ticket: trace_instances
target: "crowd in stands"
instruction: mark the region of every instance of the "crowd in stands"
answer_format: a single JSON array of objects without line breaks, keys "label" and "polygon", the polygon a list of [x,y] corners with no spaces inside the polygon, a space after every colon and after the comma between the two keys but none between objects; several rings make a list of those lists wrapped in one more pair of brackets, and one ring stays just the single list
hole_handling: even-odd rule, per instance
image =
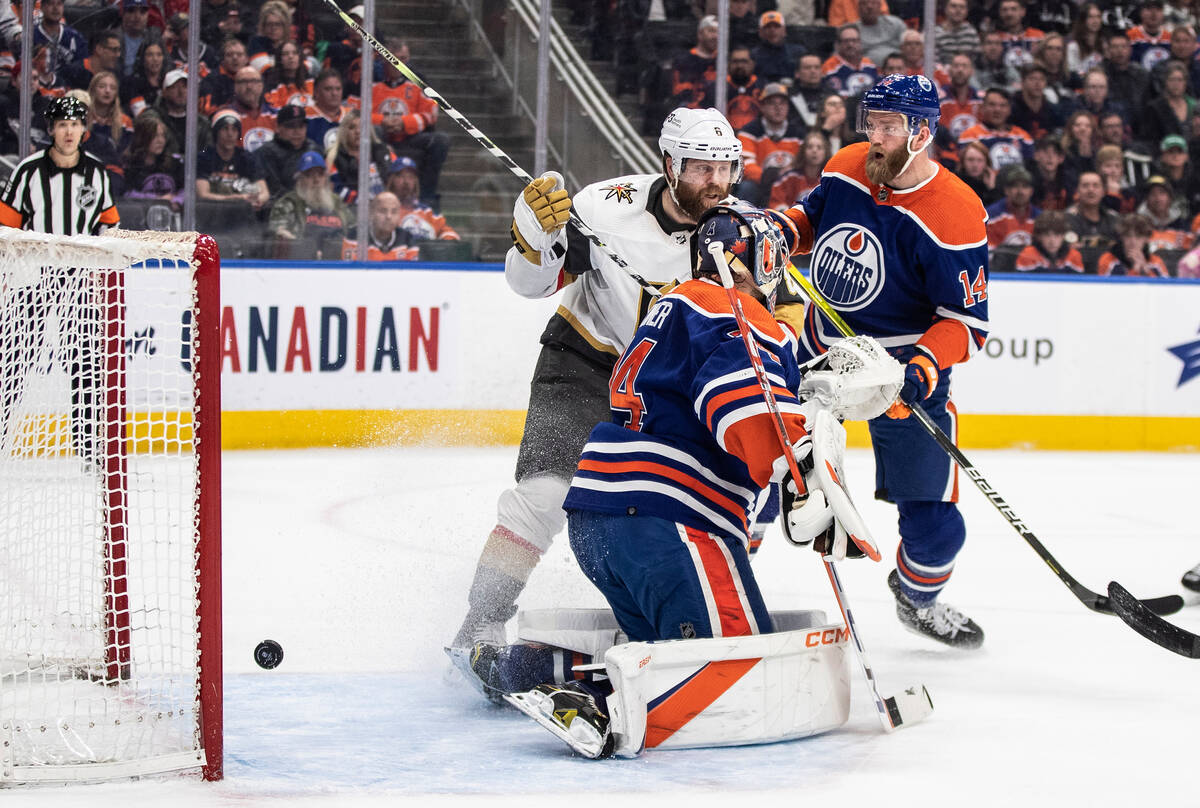
[{"label": "crowd in stands", "polygon": [[[976,191],[987,207],[994,271],[1044,271],[1163,277],[1175,274],[1196,277],[1200,259],[1200,54],[1197,44],[1198,0],[1084,0],[940,0],[935,25],[933,79],[943,99],[935,144],[936,159]],[[756,204],[782,208],[801,200],[818,183],[824,159],[848,143],[864,139],[856,130],[858,98],[884,74],[925,75],[923,2],[911,0],[731,0],[725,112],[743,140],[746,170],[738,193]],[[719,29],[712,0],[621,0],[616,6],[617,21],[593,26],[618,31],[617,40],[642,49],[635,75],[626,68],[618,80],[618,91],[639,93],[648,134],[673,106],[714,106]],[[683,24],[690,33],[686,44],[655,38],[656,27],[678,31]],[[1198,252],[1188,260],[1179,259],[1193,247]]]},{"label": "crowd in stands", "polygon": [[[32,58],[28,60],[34,86],[32,148],[49,145],[41,114],[52,98],[73,94],[90,106],[84,148],[106,163],[120,211],[150,201],[177,213],[183,204],[188,82],[198,82],[196,198],[198,229],[259,247],[242,253],[252,257],[354,259],[362,115],[360,37],[331,15],[314,16],[306,11],[315,5],[286,0],[202,0],[198,76],[188,75],[188,3],[184,0],[112,0],[66,7],[63,0],[40,0],[35,8]],[[438,106],[382,58],[376,59],[370,104],[370,212],[368,256],[372,260],[416,259],[420,241],[460,238],[440,213],[439,177],[450,143],[436,128]],[[18,152],[20,26],[0,13],[0,106],[10,125],[0,128],[0,153]],[[384,42],[403,61],[410,57],[406,42],[393,37]],[[361,21],[361,5],[348,10]]]}]

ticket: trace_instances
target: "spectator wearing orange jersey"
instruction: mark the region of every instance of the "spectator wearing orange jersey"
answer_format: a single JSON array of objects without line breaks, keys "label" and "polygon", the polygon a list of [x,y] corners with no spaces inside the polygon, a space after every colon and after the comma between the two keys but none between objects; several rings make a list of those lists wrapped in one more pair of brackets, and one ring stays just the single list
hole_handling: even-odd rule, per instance
[{"label": "spectator wearing orange jersey", "polygon": [[[749,48],[735,47],[729,51],[728,73],[726,79],[726,103],[725,116],[736,131],[744,127],[760,115],[759,100],[761,96],[763,84],[754,72],[755,65]],[[704,105],[715,103],[715,83],[711,82],[706,85],[704,93]]]},{"label": "spectator wearing orange jersey", "polygon": [[[449,139],[444,133],[432,131],[438,117],[438,106],[389,62],[384,65],[384,81],[374,84],[372,91],[371,118],[373,123],[380,125],[385,142],[398,155],[411,157],[419,168],[421,202],[436,211],[440,209],[440,198],[438,188],[441,171],[449,149]],[[391,37],[385,45],[405,64],[409,63],[410,52],[407,43]]]},{"label": "spectator wearing orange jersey", "polygon": [[386,179],[386,189],[397,197],[401,205],[400,226],[411,234],[414,243],[424,240],[460,240],[457,232],[446,223],[446,218],[419,201],[419,173],[417,164],[410,158],[402,156],[392,163]]},{"label": "spectator wearing orange jersey", "polygon": [[[401,216],[401,204],[392,192],[383,191],[370,201],[369,216],[367,260],[372,262],[385,261],[414,260],[418,259],[419,247],[413,246],[411,234],[400,226]],[[342,259],[346,261],[358,261],[358,242],[344,237],[342,248]]]},{"label": "spectator wearing orange jersey", "polygon": [[255,67],[247,66],[240,69],[235,76],[235,86],[233,102],[221,109],[229,109],[238,114],[242,124],[242,147],[252,154],[275,136],[277,123],[276,118],[277,110],[269,105],[263,98],[263,79]]},{"label": "spectator wearing orange jersey", "polygon": [[[836,27],[851,23],[857,23],[860,19],[860,15],[857,0],[830,0],[826,17],[828,24]],[[886,0],[881,0],[879,11],[883,14],[889,14],[890,10]]]},{"label": "spectator wearing orange jersey", "polygon": [[307,107],[312,103],[314,87],[298,45],[289,39],[280,45],[275,53],[274,64],[263,74],[264,86],[264,100],[270,105],[276,108],[292,105]]},{"label": "spectator wearing orange jersey", "polygon": [[1023,248],[1015,260],[1014,271],[1029,273],[1071,273],[1080,274],[1084,272],[1083,260],[1079,251],[1066,241],[1067,223],[1065,214],[1060,211],[1045,211],[1034,222],[1031,244]]},{"label": "spectator wearing orange jersey", "polygon": [[800,151],[803,130],[798,122],[789,120],[789,101],[786,87],[779,83],[771,83],[764,88],[760,103],[761,115],[736,133],[742,144],[743,178],[734,192],[736,196],[760,207],[766,203],[775,181],[794,166]]},{"label": "spectator wearing orange jersey", "polygon": [[1152,226],[1149,220],[1139,214],[1135,213],[1122,216],[1117,222],[1116,229],[1118,237],[1117,243],[1100,257],[1097,268],[1098,275],[1105,276],[1147,277],[1156,278],[1169,277],[1169,273],[1162,259],[1150,252],[1149,243],[1152,233]]},{"label": "spectator wearing orange jersey", "polygon": [[1033,189],[1032,177],[1022,164],[1006,166],[1000,173],[999,179],[1005,198],[986,209],[988,214],[987,231],[989,247],[1008,246],[1023,246],[1031,244],[1034,220],[1042,212],[1031,204]]}]

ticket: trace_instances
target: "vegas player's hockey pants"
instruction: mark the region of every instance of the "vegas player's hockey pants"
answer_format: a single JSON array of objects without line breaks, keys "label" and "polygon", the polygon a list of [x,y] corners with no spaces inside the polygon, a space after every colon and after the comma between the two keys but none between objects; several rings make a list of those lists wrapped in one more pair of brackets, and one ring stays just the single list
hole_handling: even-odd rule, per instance
[{"label": "vegas player's hockey pants", "polygon": [[656,517],[572,510],[568,512],[568,535],[573,552],[584,572],[603,594],[631,642],[702,637],[740,636],[772,632],[772,623],[750,567],[748,555],[742,540],[703,531]]}]

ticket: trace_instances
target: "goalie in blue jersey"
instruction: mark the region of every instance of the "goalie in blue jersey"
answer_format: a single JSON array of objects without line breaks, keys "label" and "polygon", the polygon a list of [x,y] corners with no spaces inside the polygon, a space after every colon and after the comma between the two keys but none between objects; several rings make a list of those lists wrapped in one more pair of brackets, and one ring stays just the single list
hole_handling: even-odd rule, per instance
[{"label": "goalie in blue jersey", "polygon": [[[808,462],[814,446],[809,434],[814,422],[839,431],[832,443],[844,448],[844,430],[814,402],[801,403],[802,377],[794,334],[771,316],[794,231],[779,213],[723,204],[703,215],[692,238],[693,278],[655,302],[619,359],[609,382],[610,421],[592,429],[565,500],[570,544],[581,569],[606,598],[619,631],[608,631],[609,642],[751,637],[775,630],[749,564],[749,528],[755,501],[764,487],[783,478],[785,535],[795,544],[812,545],[839,558],[860,556],[863,550],[846,540],[847,532],[870,543],[869,534],[849,499],[825,494],[844,477]],[[499,694],[533,687],[508,699],[583,755],[601,758],[614,750],[604,699],[615,682],[579,682],[591,656],[539,644],[501,647],[476,646],[474,666],[482,681]],[[708,248],[717,241],[723,245],[741,303],[806,483],[803,497],[790,481],[772,416]],[[882,364],[895,372],[867,385],[872,410],[863,417],[878,415],[892,403],[903,381],[901,368],[878,347],[874,360],[864,359],[858,367]],[[586,632],[577,624],[562,627],[563,647]],[[626,753],[641,751],[625,729]],[[598,658],[605,649],[594,643],[587,648]],[[845,530],[834,530],[835,517]]]}]

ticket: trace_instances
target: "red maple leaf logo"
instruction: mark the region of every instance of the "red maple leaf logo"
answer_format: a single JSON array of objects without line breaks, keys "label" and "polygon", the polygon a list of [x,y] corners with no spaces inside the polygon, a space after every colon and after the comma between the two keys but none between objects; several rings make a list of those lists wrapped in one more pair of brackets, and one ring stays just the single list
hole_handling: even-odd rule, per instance
[{"label": "red maple leaf logo", "polygon": [[741,255],[745,253],[748,245],[746,239],[737,239],[730,248],[730,251],[736,255]]}]

